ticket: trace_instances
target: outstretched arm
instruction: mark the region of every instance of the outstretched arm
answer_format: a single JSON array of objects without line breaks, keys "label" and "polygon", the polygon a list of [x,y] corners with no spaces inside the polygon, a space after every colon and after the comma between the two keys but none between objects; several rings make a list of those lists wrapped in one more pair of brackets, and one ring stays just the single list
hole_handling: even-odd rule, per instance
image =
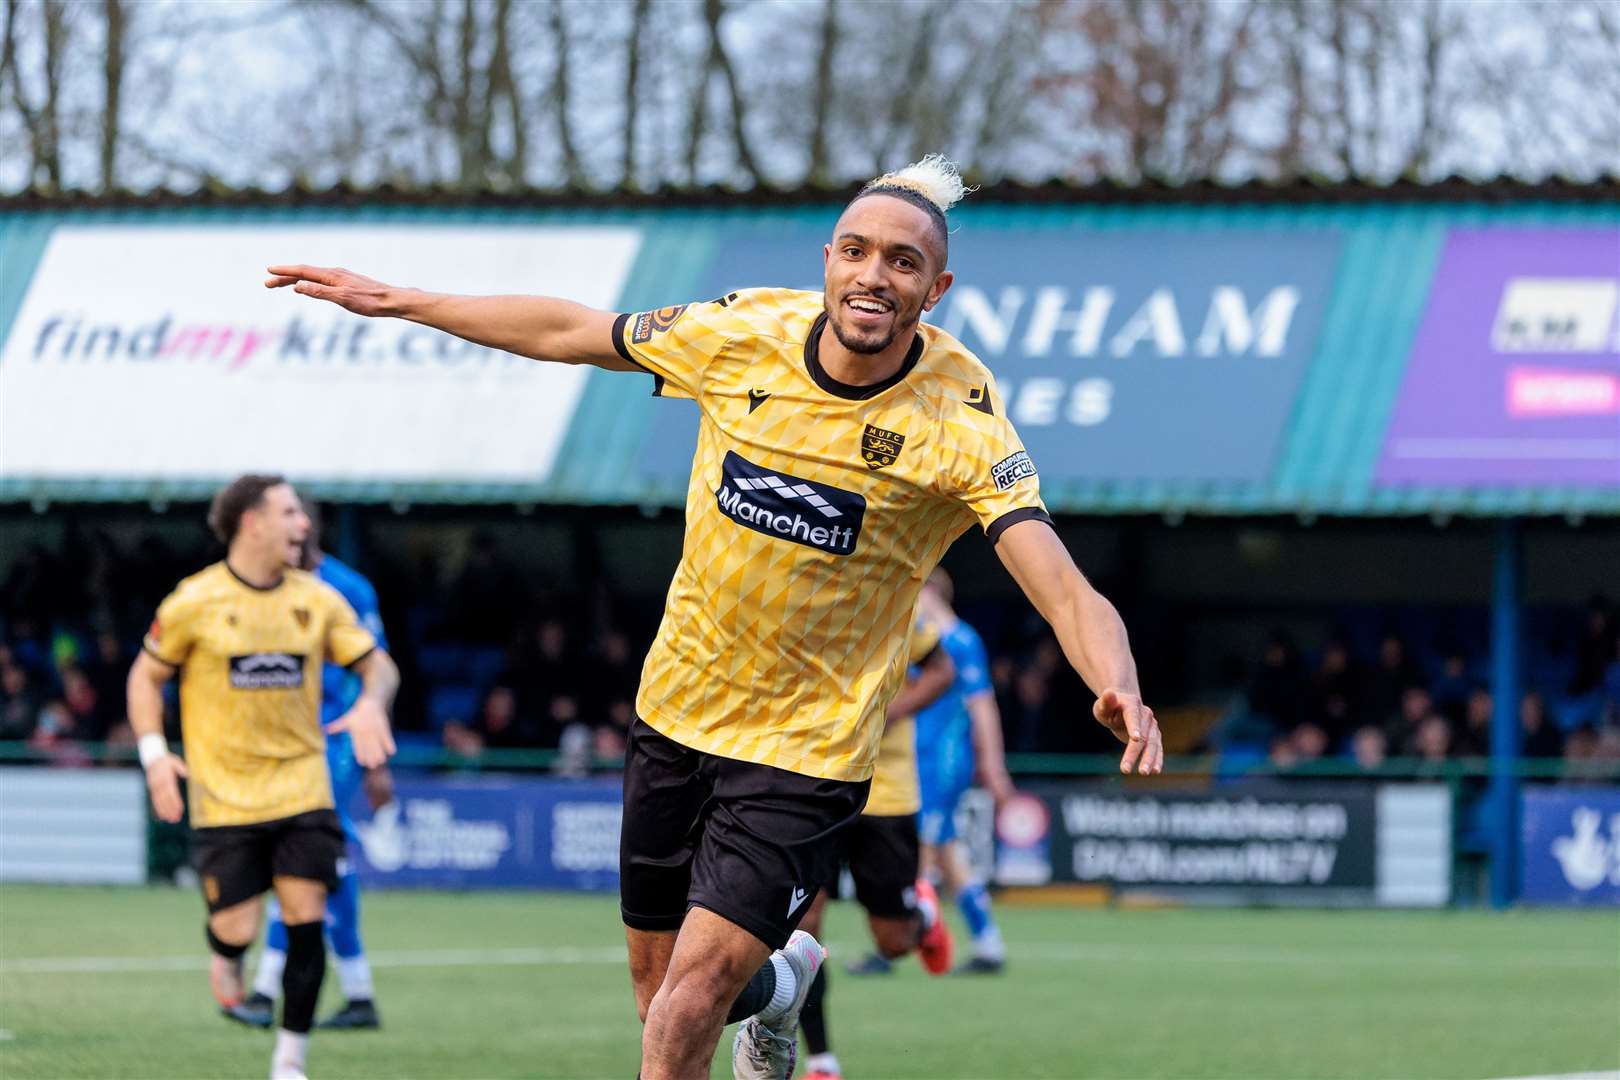
[{"label": "outstretched arm", "polygon": [[344,269],[292,264],[268,266],[267,289],[291,286],[296,293],[332,302],[356,314],[371,317],[394,317],[429,326],[488,347],[539,360],[592,365],[611,370],[641,370],[621,357],[612,339],[616,315],[565,300],[538,296],[460,296],[392,286]]},{"label": "outstretched arm", "polygon": [[1121,772],[1156,773],[1162,769],[1164,747],[1154,713],[1143,704],[1126,631],[1116,609],[1087,582],[1052,527],[1041,520],[1025,520],[1007,527],[998,539],[995,550],[1029,600],[1052,627],[1070,664],[1098,697],[1093,715],[1127,745],[1120,764]]}]

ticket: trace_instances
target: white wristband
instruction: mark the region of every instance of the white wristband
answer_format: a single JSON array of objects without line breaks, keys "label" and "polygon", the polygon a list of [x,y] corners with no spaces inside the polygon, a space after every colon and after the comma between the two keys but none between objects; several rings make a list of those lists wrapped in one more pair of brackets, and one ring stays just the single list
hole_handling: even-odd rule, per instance
[{"label": "white wristband", "polygon": [[163,735],[155,733],[148,733],[140,737],[138,741],[138,753],[143,768],[149,768],[156,762],[169,754],[168,743]]}]

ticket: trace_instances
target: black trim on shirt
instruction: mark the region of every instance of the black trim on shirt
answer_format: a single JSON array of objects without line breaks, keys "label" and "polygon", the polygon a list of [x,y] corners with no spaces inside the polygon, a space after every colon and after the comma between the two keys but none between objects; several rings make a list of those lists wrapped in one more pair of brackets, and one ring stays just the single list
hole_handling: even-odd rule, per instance
[{"label": "black trim on shirt", "polygon": [[280,587],[286,580],[285,572],[273,585],[263,586],[257,585],[244,579],[232,569],[227,561],[221,560],[229,575],[242,585],[257,592],[271,592]]},{"label": "black trim on shirt", "polygon": [[348,670],[352,670],[355,666],[378,650],[379,646],[375,644],[374,645],[348,663],[341,666]]},{"label": "black trim on shirt", "polygon": [[1053,524],[1052,519],[1046,511],[1037,507],[1023,507],[1009,512],[992,521],[984,530],[990,544],[995,545],[1004,531],[1013,524],[1028,520],[1040,520],[1049,525]]},{"label": "black trim on shirt", "polygon": [[180,664],[169,661],[160,655],[143,641],[142,646],[142,650],[159,663],[172,670],[179,670]]},{"label": "black trim on shirt", "polygon": [[847,384],[831,376],[822,365],[819,356],[819,344],[829,318],[824,311],[813,324],[804,346],[804,361],[809,374],[818,387],[835,396],[851,400],[865,400],[878,395],[901,382],[915,366],[924,351],[925,343],[920,332],[916,333],[904,360],[897,371],[880,382],[868,385]]},{"label": "black trim on shirt", "polygon": [[613,343],[617,352],[621,358],[643,370],[646,370],[644,365],[640,364],[630,352],[624,341],[624,328],[631,317],[630,313],[621,313],[616,317],[612,330]]},{"label": "black trim on shirt", "polygon": [[612,331],[613,344],[620,357],[640,370],[652,375],[655,383],[651,394],[656,397],[663,397],[664,377],[653,371],[635,357],[625,344],[624,333],[626,325],[633,315],[627,313],[621,313],[616,317]]}]

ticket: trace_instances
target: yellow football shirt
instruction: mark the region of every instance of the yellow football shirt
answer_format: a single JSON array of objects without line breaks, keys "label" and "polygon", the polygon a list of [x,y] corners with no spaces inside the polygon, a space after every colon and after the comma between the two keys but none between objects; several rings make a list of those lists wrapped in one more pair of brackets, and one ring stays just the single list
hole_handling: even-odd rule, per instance
[{"label": "yellow football shirt", "polygon": [[[916,765],[915,714],[887,719],[879,745],[868,800],[863,812],[867,816],[896,816],[916,814],[920,809],[920,783]],[[907,665],[912,666],[923,664],[940,645],[940,632],[930,623],[920,620],[914,624],[908,648]]]},{"label": "yellow football shirt", "polygon": [[191,824],[196,827],[254,824],[333,806],[319,715],[323,661],[351,666],[377,647],[341,594],[309,573],[289,569],[278,586],[263,589],[242,581],[221,561],[182,581],[160,606],[143,645],[153,657],[180,671],[180,711],[189,783]]},{"label": "yellow football shirt", "polygon": [[637,706],[648,725],[689,748],[823,778],[856,781],[870,777],[883,727],[883,711],[904,680],[906,639],[921,583],[956,537],[976,520],[993,539],[1012,522],[1046,516],[1034,467],[1011,426],[986,368],[950,334],[922,325],[899,372],[881,383],[860,387],[839,383],[822,368],[817,353],[825,322],[821,293],[758,288],[711,301],[619,317],[613,333],[620,354],[655,377],[655,392],[695,398],[702,416],[687,498],[685,541],[658,635],[645,661]]}]

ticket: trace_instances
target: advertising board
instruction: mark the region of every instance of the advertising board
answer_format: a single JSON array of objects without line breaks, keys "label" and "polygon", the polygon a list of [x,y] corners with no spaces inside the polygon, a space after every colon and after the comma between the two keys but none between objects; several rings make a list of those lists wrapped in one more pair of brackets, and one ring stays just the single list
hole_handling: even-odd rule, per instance
[{"label": "advertising board", "polygon": [[1375,476],[1380,485],[1620,487],[1620,229],[1457,229],[1448,235],[1391,420]]},{"label": "advertising board", "polygon": [[53,230],[0,352],[0,476],[9,481],[214,481],[251,471],[284,473],[308,481],[387,483],[540,482],[548,475],[587,376],[579,367],[534,363],[401,320],[360,318],[327,303],[263,287],[265,265],[287,261],[348,266],[393,282],[465,293],[541,292],[608,309],[615,304],[641,241],[637,229],[599,227],[245,224],[196,226],[64,225]]},{"label": "advertising board", "polygon": [[[1334,281],[1341,238],[1333,231],[1045,231],[965,227],[951,239],[950,263],[957,280],[927,319],[961,340],[992,370],[1007,410],[1043,477],[1053,480],[1263,481],[1270,477],[1305,369],[1315,352]],[[730,229],[720,240],[702,290],[704,299],[753,285],[821,289],[824,230],[755,228]],[[686,475],[695,439],[695,410],[674,404],[658,409],[640,460],[645,475],[669,481]]]},{"label": "advertising board", "polygon": [[1595,786],[1563,788],[1527,787],[1522,796],[1521,899],[1528,903],[1582,906],[1620,906],[1620,788]]},{"label": "advertising board", "polygon": [[422,777],[397,780],[394,801],[373,814],[359,795],[353,808],[361,844],[350,847],[362,882],[369,887],[490,888],[540,888],[612,891],[618,888],[618,850],[623,790],[618,780],[561,780],[488,777],[469,779]]}]

